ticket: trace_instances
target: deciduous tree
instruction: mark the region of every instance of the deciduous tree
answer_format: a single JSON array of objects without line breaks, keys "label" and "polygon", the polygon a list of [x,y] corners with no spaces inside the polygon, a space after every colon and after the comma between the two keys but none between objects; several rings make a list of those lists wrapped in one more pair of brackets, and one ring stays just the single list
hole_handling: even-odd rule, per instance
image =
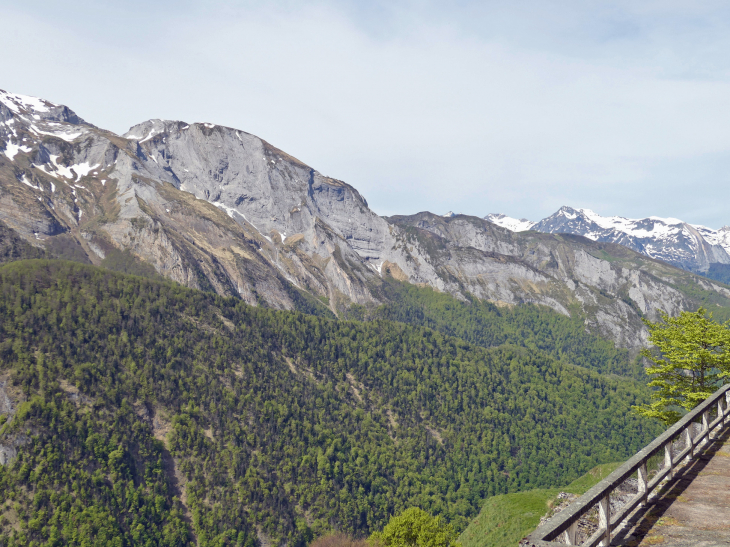
[{"label": "deciduous tree", "polygon": [[374,533],[371,537],[374,543],[381,544],[386,547],[461,547],[456,541],[457,536],[452,526],[442,521],[440,517],[434,517],[420,508],[412,507],[404,511],[399,515],[392,517],[388,523],[382,531]]},{"label": "deciduous tree", "polygon": [[648,385],[657,389],[651,395],[653,400],[650,404],[634,407],[639,414],[658,419],[669,425],[680,419],[682,415],[680,408],[689,411],[712,394],[719,386],[721,378],[730,375],[730,328],[727,323],[721,324],[712,319],[712,313],[700,307],[696,312],[682,312],[678,317],[670,317],[663,312],[661,321],[654,323],[644,320],[650,332],[649,340],[655,347],[641,351],[643,356],[654,364],[645,370],[652,378]]}]

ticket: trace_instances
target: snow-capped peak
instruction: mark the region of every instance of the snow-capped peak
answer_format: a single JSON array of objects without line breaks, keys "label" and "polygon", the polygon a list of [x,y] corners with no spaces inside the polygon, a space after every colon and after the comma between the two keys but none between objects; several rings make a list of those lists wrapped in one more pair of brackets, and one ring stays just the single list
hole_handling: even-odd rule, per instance
[{"label": "snow-capped peak", "polygon": [[704,226],[688,224],[679,219],[653,216],[641,219],[633,219],[617,216],[604,217],[590,209],[584,208],[575,209],[564,205],[555,213],[536,223],[523,219],[519,220],[499,214],[489,214],[484,219],[513,231],[533,230],[546,233],[566,233],[580,235],[595,241],[618,243],[650,257],[660,259],[688,270],[705,272],[711,263],[730,264],[730,227],[714,230]]},{"label": "snow-capped peak", "polygon": [[483,218],[492,223],[514,232],[526,231],[531,229],[536,223],[523,218],[524,219],[516,219],[503,214],[489,214]]},{"label": "snow-capped peak", "polygon": [[59,124],[83,125],[93,127],[77,116],[76,113],[64,106],[40,98],[12,93],[0,89],[0,121],[6,124],[16,122],[33,126],[39,124],[32,129],[39,135],[56,133],[51,126],[59,127]]},{"label": "snow-capped peak", "polygon": [[[602,229],[616,231],[635,237],[665,237],[683,229],[683,221],[673,218],[663,218],[654,216],[643,219],[633,219],[617,216],[604,217],[587,208],[573,209],[569,207],[563,207],[552,217],[563,216],[570,220],[581,217]],[[598,239],[598,234],[590,232],[582,234],[591,239]]]},{"label": "snow-capped peak", "polygon": [[696,229],[709,244],[714,245],[718,245],[724,248],[730,254],[730,226],[723,226],[718,231],[701,225],[690,225]]},{"label": "snow-capped peak", "polygon": [[49,112],[51,108],[59,106],[42,99],[30,96],[10,93],[0,89],[0,102],[17,115],[22,111],[29,111],[37,113],[44,113]]}]

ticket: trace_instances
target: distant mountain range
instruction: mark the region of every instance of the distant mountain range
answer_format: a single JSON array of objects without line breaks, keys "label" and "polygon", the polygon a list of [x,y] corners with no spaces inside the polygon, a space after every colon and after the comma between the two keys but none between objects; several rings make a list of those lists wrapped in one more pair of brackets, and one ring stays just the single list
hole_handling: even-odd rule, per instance
[{"label": "distant mountain range", "polygon": [[689,224],[679,219],[652,217],[641,219],[629,219],[617,216],[604,217],[588,209],[575,209],[565,206],[541,221],[535,222],[524,219],[515,219],[502,214],[489,214],[484,219],[515,232],[531,230],[546,233],[566,233],[580,235],[595,241],[617,243],[650,257],[661,260],[688,271],[705,274],[726,270],[726,266],[730,264],[730,226],[724,226],[717,230],[698,225]]},{"label": "distant mountain range", "polygon": [[[152,272],[191,287],[237,297],[250,304],[282,309],[320,310],[346,317],[360,306],[375,306],[389,301],[385,284],[393,279],[434,288],[465,301],[476,298],[508,306],[524,303],[542,304],[566,315],[581,316],[589,329],[627,348],[643,347],[647,334],[640,317],[658,318],[658,309],[673,314],[709,303],[730,318],[730,288],[676,267],[705,274],[730,262],[724,243],[727,233],[658,220],[637,221],[632,235],[621,232],[599,218],[565,208],[551,218],[530,226],[500,217],[487,219],[455,214],[445,217],[426,212],[408,216],[380,217],[354,187],[325,175],[252,134],[220,125],[164,120],[146,120],[121,136],[90,124],[67,107],[41,99],[0,91],[0,225],[0,257],[13,255],[12,246],[22,239],[47,254],[130,272]],[[583,222],[585,237],[513,230],[574,231]],[[662,240],[642,234],[665,234]]]}]

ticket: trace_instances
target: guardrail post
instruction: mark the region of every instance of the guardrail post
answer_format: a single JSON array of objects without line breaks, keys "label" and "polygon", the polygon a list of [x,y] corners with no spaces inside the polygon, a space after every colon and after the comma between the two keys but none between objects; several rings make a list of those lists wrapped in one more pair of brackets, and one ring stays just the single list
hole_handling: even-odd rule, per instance
[{"label": "guardrail post", "polygon": [[723,400],[722,399],[718,399],[717,405],[717,409],[718,417],[724,416]]},{"label": "guardrail post", "polygon": [[[723,410],[722,399],[720,398],[717,402],[717,418],[719,422],[715,427],[716,432],[713,438],[717,438],[724,422],[723,415]],[[719,429],[717,428],[718,424],[720,427]],[[711,435],[708,433],[708,437]]]},{"label": "guardrail post", "polygon": [[638,489],[642,496],[642,506],[646,506],[648,499],[648,479],[647,466],[646,462],[643,462],[638,469]]},{"label": "guardrail post", "polygon": [[567,545],[576,545],[576,537],[578,524],[578,520],[570,525],[568,529],[563,532],[563,537]]},{"label": "guardrail post", "polygon": [[598,506],[599,512],[599,528],[605,528],[604,536],[599,545],[602,547],[609,547],[611,542],[611,528],[610,491],[606,495],[606,496],[599,500]]},{"label": "guardrail post", "polygon": [[689,424],[687,428],[684,431],[686,446],[690,447],[689,458],[691,460],[694,456],[694,441],[692,436],[691,431],[692,424]]},{"label": "guardrail post", "polygon": [[671,480],[673,477],[673,467],[674,469],[673,459],[672,440],[669,440],[667,444],[664,446],[665,454],[665,465],[669,470],[668,476]]}]

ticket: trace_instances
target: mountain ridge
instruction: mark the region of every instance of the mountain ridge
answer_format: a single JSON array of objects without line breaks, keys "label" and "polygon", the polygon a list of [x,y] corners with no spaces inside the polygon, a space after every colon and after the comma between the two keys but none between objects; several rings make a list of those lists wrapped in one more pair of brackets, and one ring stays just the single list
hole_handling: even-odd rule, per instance
[{"label": "mountain ridge", "polygon": [[506,305],[541,303],[563,314],[585,316],[587,328],[633,350],[647,341],[641,317],[658,319],[658,309],[673,314],[708,301],[721,309],[730,309],[730,289],[658,263],[624,248],[597,245],[589,239],[517,234],[475,217],[457,214],[447,218],[429,213],[384,218],[371,211],[364,197],[349,184],[327,176],[252,134],[215,124],[151,120],[136,125],[121,136],[89,124],[67,107],[41,100],[0,92],[0,220],[28,243],[55,255],[102,265],[108,254],[150,265],[158,274],[188,286],[278,309],[310,309],[327,306],[331,313],[342,315],[353,305],[377,306],[386,298],[381,286],[385,276],[432,287],[466,301],[472,296]]},{"label": "mountain ridge", "polygon": [[730,265],[730,226],[724,226],[718,230],[699,225],[690,224],[675,218],[648,217],[641,219],[630,219],[618,216],[604,217],[588,209],[563,206],[555,213],[537,222],[522,219],[518,220],[501,214],[490,214],[483,218],[489,221],[513,231],[533,230],[546,233],[568,233],[580,235],[596,241],[619,243],[635,251],[650,257],[659,259],[688,271],[706,274],[713,264]]}]

